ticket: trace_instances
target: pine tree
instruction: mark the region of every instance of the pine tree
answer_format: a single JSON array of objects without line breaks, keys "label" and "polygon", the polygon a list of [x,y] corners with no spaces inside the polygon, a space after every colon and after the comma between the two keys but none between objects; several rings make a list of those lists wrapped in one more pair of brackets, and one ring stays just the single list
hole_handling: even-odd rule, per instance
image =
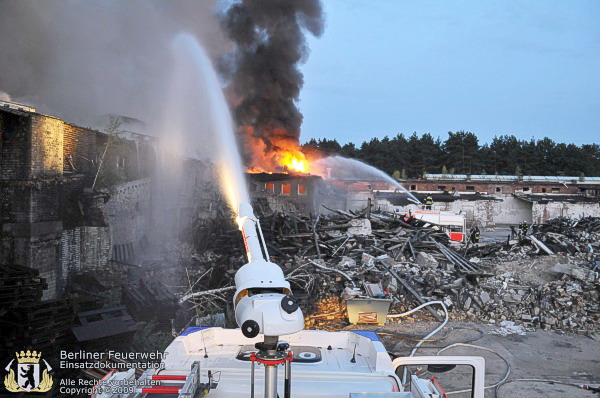
[{"label": "pine tree", "polygon": [[[339,154],[366,162],[390,174],[399,170],[402,178],[415,178],[421,176],[425,169],[432,173],[453,174],[482,174],[487,170],[496,175],[506,174],[527,175],[567,175],[576,176],[582,173],[588,176],[600,176],[600,144],[586,144],[579,146],[574,144],[556,143],[549,138],[520,140],[513,135],[495,136],[490,144],[479,145],[476,134],[463,131],[449,132],[446,140],[434,139],[428,132],[420,136],[415,133],[407,137],[400,133],[392,137],[374,138],[357,145],[348,142],[342,146],[336,139],[312,139],[303,145],[307,149],[315,149],[326,155]],[[515,170],[517,163],[519,167]]]}]

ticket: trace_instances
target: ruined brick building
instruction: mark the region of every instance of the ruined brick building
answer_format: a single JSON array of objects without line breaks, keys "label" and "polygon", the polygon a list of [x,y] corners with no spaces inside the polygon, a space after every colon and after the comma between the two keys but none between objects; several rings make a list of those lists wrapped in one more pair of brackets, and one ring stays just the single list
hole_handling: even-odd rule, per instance
[{"label": "ruined brick building", "polygon": [[[461,211],[466,215],[467,223],[491,227],[498,225],[518,224],[523,221],[530,223],[543,223],[549,219],[562,216],[576,218],[583,216],[600,216],[600,177],[544,176],[476,175],[457,175],[425,174],[423,178],[401,181],[407,190],[421,198],[431,194],[434,201],[434,209],[441,210]],[[404,211],[415,206],[395,198],[384,192],[378,192],[375,199],[378,204],[389,211]]]},{"label": "ruined brick building", "polygon": [[423,178],[398,181],[405,189],[377,178],[342,178],[325,180],[309,174],[262,173],[249,175],[250,185],[255,196],[261,193],[266,196],[272,207],[280,206],[281,201],[293,203],[300,212],[307,214],[328,211],[322,206],[349,211],[360,211],[367,207],[369,200],[376,209],[397,213],[403,213],[423,207],[410,201],[407,191],[423,202],[426,196],[432,196],[434,202],[433,209],[465,214],[467,224],[488,227],[499,225],[514,225],[524,221],[530,223],[543,223],[552,218],[565,217],[600,216],[600,177],[535,176],[483,175],[454,175],[426,174]]},{"label": "ruined brick building", "polygon": [[[197,162],[189,166],[189,178],[181,192],[166,199],[158,210],[152,200],[152,172],[161,157],[154,138],[129,132],[115,135],[70,124],[58,118],[38,113],[33,108],[5,102],[0,105],[0,264],[18,264],[37,269],[48,284],[44,299],[59,297],[66,283],[71,270],[101,266],[110,260],[128,262],[143,249],[148,239],[148,231],[152,229],[152,212],[160,214],[163,222],[175,222],[191,213],[199,206],[209,206],[214,193],[201,182],[210,178],[211,168],[198,166]],[[192,195],[199,197],[194,209],[183,198]],[[110,140],[108,155],[104,154]],[[102,160],[101,172],[96,175]]]},{"label": "ruined brick building", "polygon": [[318,176],[314,175],[298,173],[247,173],[247,177],[250,193],[253,198],[265,198],[271,209],[277,210],[281,210],[285,204],[293,204],[296,210],[305,215],[311,214],[316,214],[320,209],[322,200],[318,190],[322,190],[322,178]]}]

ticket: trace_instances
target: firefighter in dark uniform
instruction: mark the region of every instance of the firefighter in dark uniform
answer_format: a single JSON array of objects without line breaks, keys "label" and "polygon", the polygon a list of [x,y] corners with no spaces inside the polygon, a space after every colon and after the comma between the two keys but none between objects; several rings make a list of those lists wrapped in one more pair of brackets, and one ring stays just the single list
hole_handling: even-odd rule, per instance
[{"label": "firefighter in dark uniform", "polygon": [[529,224],[525,221],[523,221],[520,225],[519,224],[520,234],[522,238],[526,237],[529,228]]},{"label": "firefighter in dark uniform", "polygon": [[431,195],[429,194],[428,194],[425,199],[425,209],[427,210],[431,210],[432,208],[433,203],[433,199]]},{"label": "firefighter in dark uniform", "polygon": [[478,227],[476,226],[473,230],[471,236],[471,240],[473,244],[475,244],[479,243],[480,239],[480,231]]}]

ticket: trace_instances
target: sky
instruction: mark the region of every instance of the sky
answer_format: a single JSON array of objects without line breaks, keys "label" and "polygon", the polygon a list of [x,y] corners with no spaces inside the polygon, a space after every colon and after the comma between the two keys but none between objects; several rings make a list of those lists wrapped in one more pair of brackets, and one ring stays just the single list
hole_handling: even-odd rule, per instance
[{"label": "sky", "polygon": [[302,68],[305,81],[299,104],[304,117],[301,142],[316,138],[336,139],[342,143],[351,142],[360,143],[373,137],[429,133],[444,140],[448,131],[466,130],[477,134],[481,143],[490,142],[494,136],[508,134],[523,139],[550,137],[556,141],[579,144],[600,143],[600,0],[559,1],[549,0],[507,1],[383,0],[323,0],[326,16],[326,28],[321,38],[309,38],[310,56]]}]

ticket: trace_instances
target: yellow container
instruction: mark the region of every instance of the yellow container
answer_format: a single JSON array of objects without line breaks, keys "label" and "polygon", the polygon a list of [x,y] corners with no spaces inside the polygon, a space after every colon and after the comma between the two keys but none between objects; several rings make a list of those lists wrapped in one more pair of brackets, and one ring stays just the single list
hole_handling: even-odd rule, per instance
[{"label": "yellow container", "polygon": [[383,298],[354,298],[352,299],[346,300],[347,312],[348,319],[351,324],[377,324],[381,326],[385,324],[386,320],[392,300]]}]

